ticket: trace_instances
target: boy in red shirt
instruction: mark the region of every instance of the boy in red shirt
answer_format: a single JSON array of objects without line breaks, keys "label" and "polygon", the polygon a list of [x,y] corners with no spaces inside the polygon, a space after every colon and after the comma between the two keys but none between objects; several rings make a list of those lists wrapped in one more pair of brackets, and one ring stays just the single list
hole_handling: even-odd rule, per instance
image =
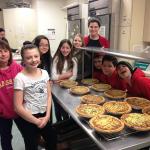
[{"label": "boy in red shirt", "polygon": [[135,96],[142,97],[146,98],[150,100],[150,91],[149,93],[150,85],[150,79],[146,77],[145,76],[144,72],[141,69],[137,68],[133,69],[133,68],[128,62],[124,61],[120,61],[117,65],[117,70],[118,74],[120,77],[121,78],[126,82],[127,88],[129,95]]},{"label": "boy in red shirt", "polygon": [[126,90],[126,85],[124,81],[120,79],[118,75],[116,70],[116,66],[118,62],[116,57],[109,55],[105,55],[102,60],[102,72],[100,73],[99,74],[98,78],[100,81],[101,82],[109,84],[113,87],[112,88],[124,90]]},{"label": "boy in red shirt", "polygon": [[94,57],[93,64],[93,69],[94,67],[93,72],[93,78],[99,79],[99,76],[102,72],[102,56],[101,55],[97,55]]}]

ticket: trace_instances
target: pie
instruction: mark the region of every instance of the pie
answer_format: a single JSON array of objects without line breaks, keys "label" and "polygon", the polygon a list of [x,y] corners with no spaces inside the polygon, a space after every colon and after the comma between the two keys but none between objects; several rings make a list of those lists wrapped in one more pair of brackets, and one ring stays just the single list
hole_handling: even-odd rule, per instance
[{"label": "pie", "polygon": [[127,99],[126,97],[126,102],[130,104],[132,108],[137,109],[141,109],[145,107],[150,106],[150,100],[144,99],[146,98],[136,97],[128,97]]},{"label": "pie", "polygon": [[115,115],[120,115],[131,112],[132,108],[131,107],[127,102],[115,101],[109,101],[111,102],[107,102],[103,105],[104,107],[107,112]]},{"label": "pie", "polygon": [[95,84],[91,86],[92,89],[96,91],[101,91],[99,92],[104,91],[111,89],[111,85],[107,84]]},{"label": "pie", "polygon": [[59,86],[66,88],[70,88],[77,85],[78,83],[76,81],[70,80],[62,80],[59,84],[61,85]]},{"label": "pie", "polygon": [[78,115],[82,117],[91,118],[99,114],[104,114],[105,113],[105,109],[103,108],[104,107],[96,104],[80,104],[80,105],[76,107],[76,111]]},{"label": "pie", "polygon": [[86,79],[82,79],[81,82],[82,84],[87,85],[92,85],[98,83],[100,81],[97,79],[92,78],[88,78]]},{"label": "pie", "polygon": [[150,106],[146,107],[142,109],[142,113],[150,115]]},{"label": "pie", "polygon": [[90,90],[88,87],[84,86],[72,86],[74,87],[70,88],[70,92],[74,94],[79,95],[87,94]]},{"label": "pie", "polygon": [[104,133],[116,133],[121,131],[121,129],[122,131],[124,127],[124,123],[119,119],[115,117],[108,115],[98,115],[96,116],[91,119],[90,120],[89,122],[91,127],[95,129],[96,131]]},{"label": "pie", "polygon": [[115,99],[125,98],[126,96],[126,91],[119,90],[111,89],[113,90],[108,90],[104,92],[104,95],[108,97],[108,98]]},{"label": "pie", "polygon": [[150,129],[150,115],[137,113],[128,113],[130,114],[125,114],[121,116],[121,120],[125,123],[126,126],[132,129],[140,131],[149,131]]},{"label": "pie", "polygon": [[104,102],[105,100],[106,99],[102,96],[90,94],[88,94],[81,97],[81,102],[88,104],[100,104]]}]

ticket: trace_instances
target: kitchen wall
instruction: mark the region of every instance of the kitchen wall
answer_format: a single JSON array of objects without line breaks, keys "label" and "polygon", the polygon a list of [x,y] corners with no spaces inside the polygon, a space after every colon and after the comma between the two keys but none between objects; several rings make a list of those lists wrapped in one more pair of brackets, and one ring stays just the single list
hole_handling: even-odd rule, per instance
[{"label": "kitchen wall", "polygon": [[[0,27],[2,27],[3,29],[4,25],[3,13],[4,12],[0,11]],[[4,0],[0,0],[0,7],[1,9],[5,8],[6,5]]]},{"label": "kitchen wall", "polygon": [[[65,0],[34,0],[33,3],[33,8],[35,9],[36,13],[37,30],[37,34],[42,34],[47,35],[50,40],[50,42],[52,54],[54,54],[57,49],[58,45],[62,39],[66,38],[67,32],[67,24],[66,11],[62,9],[64,5],[65,6],[66,5]],[[54,33],[53,36],[51,31],[55,31],[52,33]]]},{"label": "kitchen wall", "polygon": [[34,37],[35,37],[37,33],[36,29],[35,16],[35,11],[33,9],[27,8],[13,8],[9,9],[5,9],[3,10],[4,24],[6,31],[6,37],[8,40],[11,47],[17,49],[21,49],[22,45],[23,42],[27,40],[32,41]]}]

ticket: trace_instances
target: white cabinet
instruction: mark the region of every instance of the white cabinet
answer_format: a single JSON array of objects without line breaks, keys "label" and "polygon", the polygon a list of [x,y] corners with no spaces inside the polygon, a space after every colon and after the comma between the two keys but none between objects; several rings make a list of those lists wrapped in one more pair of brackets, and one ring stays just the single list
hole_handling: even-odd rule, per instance
[{"label": "white cabinet", "polygon": [[143,41],[148,42],[150,42],[150,0],[146,0],[145,14],[145,16],[144,20],[145,18],[144,23],[144,28]]},{"label": "white cabinet", "polygon": [[[132,50],[130,51],[134,50],[134,47],[138,46],[136,45],[141,45],[142,48],[143,42],[143,32],[144,24],[145,6],[145,0],[121,0],[120,18],[119,33],[119,42],[118,49],[129,51]],[[148,1],[150,2],[149,0]]]},{"label": "white cabinet", "polygon": [[6,31],[6,38],[8,39],[9,43],[12,48],[20,49],[22,47],[22,43],[27,40],[32,41],[33,39],[36,35],[36,24],[35,13],[33,9],[27,8],[12,8],[10,9],[4,9],[3,11],[4,23],[4,27]]}]

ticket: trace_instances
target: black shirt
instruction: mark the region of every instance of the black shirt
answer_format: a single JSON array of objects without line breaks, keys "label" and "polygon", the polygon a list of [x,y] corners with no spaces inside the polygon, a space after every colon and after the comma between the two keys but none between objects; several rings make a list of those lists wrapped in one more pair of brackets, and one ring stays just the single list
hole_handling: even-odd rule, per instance
[{"label": "black shirt", "polygon": [[[92,76],[93,68],[92,70],[93,66],[92,68],[93,64],[93,59],[94,53],[87,51],[85,51],[84,60],[84,78],[91,78]],[[100,45],[99,39],[97,40],[90,39],[90,38],[89,36],[89,41],[87,45],[87,47],[102,47],[101,43]]]}]

